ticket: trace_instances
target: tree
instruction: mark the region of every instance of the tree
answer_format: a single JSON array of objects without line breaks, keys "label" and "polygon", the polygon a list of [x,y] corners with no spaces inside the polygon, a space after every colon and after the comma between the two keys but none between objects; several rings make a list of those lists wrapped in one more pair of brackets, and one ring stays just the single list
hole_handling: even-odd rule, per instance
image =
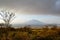
[{"label": "tree", "polygon": [[9,27],[11,22],[13,21],[15,17],[15,13],[7,11],[4,11],[4,10],[0,12],[0,17],[4,22],[6,27]]}]

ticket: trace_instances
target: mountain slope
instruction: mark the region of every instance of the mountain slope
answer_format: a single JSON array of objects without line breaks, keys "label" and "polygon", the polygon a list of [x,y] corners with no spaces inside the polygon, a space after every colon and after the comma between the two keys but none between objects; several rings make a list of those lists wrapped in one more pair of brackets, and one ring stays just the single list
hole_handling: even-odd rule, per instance
[{"label": "mountain slope", "polygon": [[31,20],[23,24],[28,25],[34,25],[39,26],[37,25],[42,25],[46,24],[37,20]]}]

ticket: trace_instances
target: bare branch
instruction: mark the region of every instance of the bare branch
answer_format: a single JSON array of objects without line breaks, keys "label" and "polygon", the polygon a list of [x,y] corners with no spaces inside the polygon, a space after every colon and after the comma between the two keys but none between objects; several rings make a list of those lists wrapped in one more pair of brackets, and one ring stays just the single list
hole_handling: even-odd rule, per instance
[{"label": "bare branch", "polygon": [[6,25],[9,25],[11,21],[12,23],[12,20],[15,20],[13,18],[15,17],[15,13],[3,11],[1,11],[0,15],[1,17],[0,18],[4,21]]}]

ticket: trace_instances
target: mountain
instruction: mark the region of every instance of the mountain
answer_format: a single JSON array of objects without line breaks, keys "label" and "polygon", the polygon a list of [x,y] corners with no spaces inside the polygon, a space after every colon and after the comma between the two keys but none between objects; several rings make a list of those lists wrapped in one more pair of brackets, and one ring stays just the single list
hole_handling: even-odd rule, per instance
[{"label": "mountain", "polygon": [[37,26],[43,25],[46,24],[37,20],[31,20],[23,24],[26,25]]},{"label": "mountain", "polygon": [[13,27],[17,27],[15,28],[27,26],[29,25],[34,27],[37,26],[39,27],[44,25],[46,24],[37,20],[31,20],[24,23],[20,24],[13,24]]}]

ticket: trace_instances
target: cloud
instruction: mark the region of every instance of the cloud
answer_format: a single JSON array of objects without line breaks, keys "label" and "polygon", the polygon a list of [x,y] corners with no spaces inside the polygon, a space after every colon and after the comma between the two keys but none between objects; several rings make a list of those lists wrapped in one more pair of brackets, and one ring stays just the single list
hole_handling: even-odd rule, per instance
[{"label": "cloud", "polygon": [[0,6],[3,7],[15,8],[18,12],[19,9],[19,11],[26,12],[27,14],[27,12],[31,14],[31,13],[34,14],[46,14],[50,15],[48,14],[55,15],[60,15],[60,0],[0,0]]}]

